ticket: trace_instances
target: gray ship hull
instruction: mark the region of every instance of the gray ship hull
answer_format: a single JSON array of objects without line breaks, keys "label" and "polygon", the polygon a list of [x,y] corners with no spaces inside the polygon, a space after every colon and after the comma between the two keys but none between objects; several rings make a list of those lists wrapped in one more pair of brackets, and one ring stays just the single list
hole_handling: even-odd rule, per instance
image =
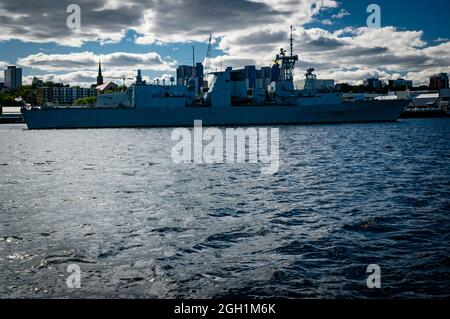
[{"label": "gray ship hull", "polygon": [[277,125],[323,123],[368,122],[397,121],[407,101],[370,101],[372,102],[349,103],[307,106],[275,106],[253,107],[246,106],[225,108],[217,107],[160,107],[114,108],[59,108],[22,110],[23,117],[29,129],[56,129],[79,128],[117,128],[194,126],[194,120],[202,120],[204,126],[243,125]]}]

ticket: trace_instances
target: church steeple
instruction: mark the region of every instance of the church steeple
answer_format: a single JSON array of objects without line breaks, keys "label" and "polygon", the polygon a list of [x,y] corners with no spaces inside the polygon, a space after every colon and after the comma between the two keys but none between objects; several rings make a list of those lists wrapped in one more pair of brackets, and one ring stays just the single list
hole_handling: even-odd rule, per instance
[{"label": "church steeple", "polygon": [[101,67],[101,61],[99,61],[98,72],[97,81],[97,85],[102,85],[103,83],[103,79]]}]

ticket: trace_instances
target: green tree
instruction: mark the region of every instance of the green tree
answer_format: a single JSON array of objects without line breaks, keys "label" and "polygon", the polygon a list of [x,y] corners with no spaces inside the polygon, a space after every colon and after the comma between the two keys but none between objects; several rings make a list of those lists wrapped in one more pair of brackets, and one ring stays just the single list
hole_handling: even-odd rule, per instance
[{"label": "green tree", "polygon": [[37,90],[35,89],[30,85],[23,85],[16,90],[15,95],[17,97],[22,97],[22,99],[25,103],[36,104],[36,100]]},{"label": "green tree", "polygon": [[75,102],[76,105],[91,105],[96,103],[97,97],[95,96],[90,96],[92,97],[87,97],[79,99],[78,98]]},{"label": "green tree", "polygon": [[15,101],[16,95],[14,92],[9,91],[5,91],[5,92],[0,93],[0,106],[22,106],[23,104],[24,103],[20,102]]}]

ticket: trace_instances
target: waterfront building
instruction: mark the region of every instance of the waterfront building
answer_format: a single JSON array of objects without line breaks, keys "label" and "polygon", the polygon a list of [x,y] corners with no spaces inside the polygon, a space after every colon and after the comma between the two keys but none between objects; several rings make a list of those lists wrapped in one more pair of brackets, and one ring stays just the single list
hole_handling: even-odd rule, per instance
[{"label": "waterfront building", "polygon": [[369,87],[373,89],[381,89],[383,86],[383,81],[378,79],[379,78],[374,77],[373,78],[365,79],[363,83],[365,87]]},{"label": "waterfront building", "polygon": [[96,87],[96,90],[100,92],[111,91],[111,90],[114,91],[118,88],[118,85],[111,81],[108,82],[103,84]]},{"label": "waterfront building", "polygon": [[190,78],[193,78],[194,73],[194,69],[192,66],[184,65],[180,65],[177,69],[177,85],[187,86],[186,85]]},{"label": "waterfront building", "polygon": [[75,101],[79,99],[97,95],[97,92],[95,88],[81,88],[77,87],[57,86],[51,87],[39,87],[37,91],[37,103],[41,105],[49,103],[56,104],[71,104]]},{"label": "waterfront building", "polygon": [[434,75],[430,77],[430,82],[429,86],[430,90],[436,90],[445,89],[449,88],[449,78],[447,73],[439,73],[441,74]]},{"label": "waterfront building", "polygon": [[407,80],[400,78],[396,80],[389,80],[388,82],[388,86],[391,88],[403,88],[407,89],[408,88],[412,88],[413,84],[414,83],[410,80]]},{"label": "waterfront building", "polygon": [[21,86],[22,86],[22,69],[15,66],[8,66],[6,70],[4,71],[4,75],[5,87],[12,90],[15,90]]}]

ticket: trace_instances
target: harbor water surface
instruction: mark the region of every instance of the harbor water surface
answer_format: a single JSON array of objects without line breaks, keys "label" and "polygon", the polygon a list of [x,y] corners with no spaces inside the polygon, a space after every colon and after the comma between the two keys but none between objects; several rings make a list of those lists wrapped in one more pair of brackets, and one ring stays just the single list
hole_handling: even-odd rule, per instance
[{"label": "harbor water surface", "polygon": [[[280,127],[281,170],[275,175],[262,175],[259,164],[174,164],[171,159],[171,129],[29,130],[23,125],[1,125],[0,131],[0,298],[26,297],[75,298],[95,297],[158,298],[243,298],[247,297],[304,298],[395,298],[450,297],[450,119],[428,119],[424,120],[401,120],[395,123],[287,126]],[[75,263],[81,268],[81,288],[69,289],[66,284],[67,267]],[[381,289],[367,289],[367,267],[377,263],[381,269]]]}]

